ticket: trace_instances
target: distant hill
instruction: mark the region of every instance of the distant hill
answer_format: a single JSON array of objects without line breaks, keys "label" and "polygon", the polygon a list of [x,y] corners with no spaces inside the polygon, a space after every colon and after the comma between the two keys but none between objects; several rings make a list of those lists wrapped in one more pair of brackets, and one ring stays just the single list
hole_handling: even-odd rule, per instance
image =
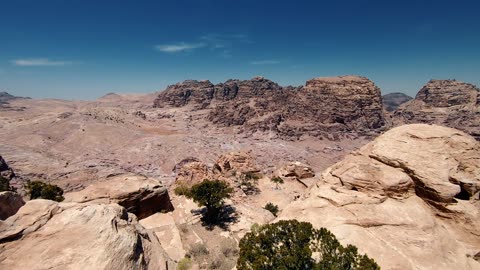
[{"label": "distant hill", "polygon": [[386,111],[392,112],[394,111],[402,104],[413,99],[413,98],[403,93],[402,93],[396,92],[398,93],[393,93],[387,94],[382,96],[383,100],[383,104]]},{"label": "distant hill", "polygon": [[23,99],[26,97],[20,97],[14,96],[8,93],[8,92],[2,91],[4,92],[0,92],[0,104],[5,104],[12,100],[17,99]]}]

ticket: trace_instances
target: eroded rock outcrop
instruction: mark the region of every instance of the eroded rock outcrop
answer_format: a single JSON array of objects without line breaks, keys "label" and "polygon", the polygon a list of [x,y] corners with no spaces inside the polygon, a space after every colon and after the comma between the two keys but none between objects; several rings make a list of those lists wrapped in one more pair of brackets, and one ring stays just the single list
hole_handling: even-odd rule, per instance
[{"label": "eroded rock outcrop", "polygon": [[0,158],[0,176],[8,180],[11,180],[14,176],[15,178],[15,174],[12,168],[9,167],[7,163],[1,155]]},{"label": "eroded rock outcrop", "polygon": [[20,209],[15,215],[0,223],[0,269],[7,269],[106,269],[165,269],[170,260],[162,248],[155,235],[147,232],[138,222],[135,216],[126,212],[125,208],[115,204],[93,204],[61,203],[45,200],[32,200]]},{"label": "eroded rock outcrop", "polygon": [[394,128],[326,170],[321,179],[302,199],[291,204],[282,211],[281,219],[296,219],[310,222],[317,227],[325,227],[332,231],[343,243],[351,243],[377,261],[383,269],[479,269],[480,263],[472,259],[480,250],[480,238],[478,234],[480,230],[480,201],[479,197],[480,179],[480,144],[472,137],[458,130],[439,126],[420,124],[413,124]]},{"label": "eroded rock outcrop", "polygon": [[402,105],[395,111],[394,115],[396,124],[411,123],[427,123],[438,124],[458,129],[468,133],[473,136],[478,140],[480,139],[480,90],[474,85],[454,80],[431,80],[419,91],[414,99]]},{"label": "eroded rock outcrop", "polygon": [[183,160],[175,165],[173,172],[176,173],[176,186],[181,185],[186,187],[190,187],[206,179],[210,179],[215,175],[213,171],[204,163],[199,160],[200,159],[190,157]]},{"label": "eroded rock outcrop", "polygon": [[83,203],[88,202],[103,203],[107,204],[112,203],[116,203],[126,208],[127,211],[134,214],[140,219],[144,218],[161,211],[172,211],[173,209],[167,189],[158,180],[139,175],[127,174],[112,177],[100,182],[95,183],[78,192],[73,192],[65,194],[65,202],[74,202]]},{"label": "eroded rock outcrop", "polygon": [[13,215],[22,207],[25,203],[20,195],[14,192],[8,191],[3,191],[5,192],[0,192],[0,220],[4,220]]},{"label": "eroded rock outcrop", "polygon": [[335,139],[348,133],[354,136],[360,134],[367,135],[370,131],[380,129],[385,125],[380,90],[374,83],[366,78],[357,76],[341,76],[328,78],[318,78],[310,80],[303,87],[282,87],[275,83],[262,77],[256,77],[250,80],[231,80],[215,85],[207,81],[187,81],[168,87],[165,91],[161,92],[154,102],[154,107],[163,107],[167,106],[178,107],[190,105],[194,109],[209,109],[207,119],[218,126],[226,127],[233,126],[242,126],[242,131],[254,133],[258,131],[263,132],[272,131],[283,137],[298,137],[305,135]]}]

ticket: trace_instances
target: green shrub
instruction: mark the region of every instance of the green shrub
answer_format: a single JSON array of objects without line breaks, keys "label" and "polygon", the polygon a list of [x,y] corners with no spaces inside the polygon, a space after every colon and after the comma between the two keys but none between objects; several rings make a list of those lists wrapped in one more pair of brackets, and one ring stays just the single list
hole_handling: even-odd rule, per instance
[{"label": "green shrub", "polygon": [[63,194],[63,190],[60,187],[39,181],[28,181],[25,186],[26,191],[30,195],[30,199],[39,199],[37,198],[51,200],[55,201],[60,202],[64,200]]},{"label": "green shrub", "polygon": [[[374,260],[365,255],[358,254],[357,247],[350,245],[346,247],[341,245],[333,234],[324,228],[317,230],[310,223],[293,220],[284,220],[276,223],[264,225],[245,235],[240,241],[240,254],[237,264],[237,269],[242,270],[271,269],[300,270],[315,269],[313,270],[328,269],[371,270],[379,270],[380,268]],[[316,256],[317,259],[311,258],[314,251]]]},{"label": "green shrub", "polygon": [[194,244],[193,244],[187,254],[187,256],[192,257],[197,257],[207,255],[209,254],[209,252],[205,245],[201,243],[196,243]]},{"label": "green shrub", "polygon": [[276,188],[279,189],[279,184],[283,184],[284,182],[284,180],[280,177],[276,176],[272,178],[271,177],[271,181],[276,184]]},{"label": "green shrub", "polygon": [[192,264],[191,259],[187,257],[185,257],[179,261],[177,265],[177,270],[187,270],[191,268]]},{"label": "green shrub", "polygon": [[218,180],[209,180],[205,179],[200,183],[194,185],[190,190],[186,196],[194,200],[198,204],[207,208],[206,217],[207,221],[216,221],[219,217],[220,211],[224,204],[224,199],[229,198],[233,192],[233,188],[230,187],[228,183]]},{"label": "green shrub", "polygon": [[174,189],[174,193],[179,196],[187,196],[189,194],[190,190],[190,188],[183,183],[179,183],[177,187]]},{"label": "green shrub", "polygon": [[279,210],[279,209],[277,205],[273,205],[275,204],[269,202],[269,203],[266,204],[264,208],[265,209],[269,211],[270,211],[276,218]]}]

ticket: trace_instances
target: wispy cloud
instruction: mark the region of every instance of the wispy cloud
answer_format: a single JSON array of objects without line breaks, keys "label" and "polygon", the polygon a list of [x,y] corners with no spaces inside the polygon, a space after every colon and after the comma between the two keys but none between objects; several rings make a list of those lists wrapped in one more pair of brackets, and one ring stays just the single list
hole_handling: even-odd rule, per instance
[{"label": "wispy cloud", "polygon": [[180,52],[191,51],[200,48],[204,47],[207,45],[204,43],[190,43],[180,42],[182,43],[173,44],[157,45],[156,44],[155,49],[166,53],[176,53]]},{"label": "wispy cloud", "polygon": [[201,48],[208,49],[217,53],[219,57],[226,58],[232,58],[232,49],[238,44],[242,44],[253,43],[248,37],[248,35],[242,34],[230,34],[232,35],[210,33],[202,36],[198,38],[195,42],[184,42],[168,44],[156,45],[155,48],[157,50],[166,53],[177,53],[196,50]]},{"label": "wispy cloud", "polygon": [[73,64],[73,62],[69,61],[57,61],[51,60],[47,58],[31,58],[27,59],[19,59],[11,60],[12,65],[21,66],[64,66]]},{"label": "wispy cloud", "polygon": [[258,60],[256,61],[251,61],[250,64],[255,65],[271,65],[278,64],[281,62],[277,60]]}]

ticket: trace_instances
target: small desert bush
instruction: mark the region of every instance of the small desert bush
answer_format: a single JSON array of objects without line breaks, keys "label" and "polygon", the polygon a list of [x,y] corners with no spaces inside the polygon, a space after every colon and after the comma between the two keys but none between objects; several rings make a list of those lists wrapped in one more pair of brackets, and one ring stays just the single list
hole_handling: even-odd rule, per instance
[{"label": "small desert bush", "polygon": [[30,199],[45,199],[60,202],[64,200],[63,193],[63,189],[55,185],[50,184],[39,181],[28,181],[25,186],[25,189],[30,196]]},{"label": "small desert bush", "polygon": [[276,218],[279,210],[278,206],[270,202],[266,204],[264,208],[265,209],[269,211],[270,211]]},{"label": "small desert bush", "polygon": [[177,265],[177,270],[187,270],[191,268],[192,264],[191,258],[185,257],[179,261]]},{"label": "small desert bush", "polygon": [[233,242],[227,241],[223,241],[220,248],[221,250],[221,252],[225,257],[230,258],[228,257],[238,256],[239,251],[235,243]]},{"label": "small desert bush", "polygon": [[192,257],[197,257],[210,254],[209,253],[209,252],[205,245],[201,243],[197,243],[192,245],[187,255],[187,256]]},{"label": "small desert bush", "polygon": [[184,184],[182,183],[181,183],[174,189],[174,193],[179,196],[187,196],[189,194],[190,190],[190,188]]}]

